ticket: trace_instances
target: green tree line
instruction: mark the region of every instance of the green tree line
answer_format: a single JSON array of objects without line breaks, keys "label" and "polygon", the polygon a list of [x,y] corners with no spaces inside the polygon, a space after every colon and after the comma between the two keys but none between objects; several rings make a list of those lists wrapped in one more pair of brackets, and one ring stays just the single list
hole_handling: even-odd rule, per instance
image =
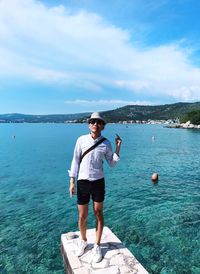
[{"label": "green tree line", "polygon": [[190,112],[183,118],[183,122],[189,121],[193,124],[195,125],[199,125],[200,123],[200,108],[199,110],[195,110]]}]

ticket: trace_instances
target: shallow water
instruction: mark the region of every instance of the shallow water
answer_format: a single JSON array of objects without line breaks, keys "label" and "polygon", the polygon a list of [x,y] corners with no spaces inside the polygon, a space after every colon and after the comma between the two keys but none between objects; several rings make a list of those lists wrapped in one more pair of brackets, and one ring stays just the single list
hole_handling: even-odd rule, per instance
[{"label": "shallow water", "polygon": [[[121,160],[115,168],[111,169],[105,163],[106,183],[105,222],[132,252],[150,273],[200,273],[200,167],[200,130],[169,129],[159,125],[119,125],[109,124],[103,134],[114,143],[115,132],[119,134],[123,140],[121,155]],[[77,213],[75,196],[72,200],[68,195],[68,177],[67,170],[70,166],[74,145],[78,136],[88,132],[87,125],[73,124],[0,124],[0,227],[1,231],[0,242],[0,273],[64,273],[60,249],[60,235],[65,232],[77,230]],[[151,174],[156,171],[160,174],[158,184],[151,184]],[[91,207],[88,227],[95,227]],[[151,137],[155,135],[155,142]]]}]

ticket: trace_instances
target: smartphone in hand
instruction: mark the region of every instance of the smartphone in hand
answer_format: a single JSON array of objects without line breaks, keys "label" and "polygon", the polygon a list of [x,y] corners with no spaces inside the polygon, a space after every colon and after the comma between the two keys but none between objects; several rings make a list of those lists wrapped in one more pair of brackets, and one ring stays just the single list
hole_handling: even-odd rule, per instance
[{"label": "smartphone in hand", "polygon": [[122,140],[118,134],[116,134],[116,139],[121,140]]}]

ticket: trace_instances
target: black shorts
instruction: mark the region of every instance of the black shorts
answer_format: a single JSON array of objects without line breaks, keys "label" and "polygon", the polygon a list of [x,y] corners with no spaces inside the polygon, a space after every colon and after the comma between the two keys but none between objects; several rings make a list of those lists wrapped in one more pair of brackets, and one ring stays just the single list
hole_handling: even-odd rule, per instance
[{"label": "black shorts", "polygon": [[77,183],[77,202],[79,205],[83,205],[88,204],[90,200],[90,196],[92,196],[92,200],[95,202],[102,202],[104,201],[105,193],[105,183],[104,178],[99,179],[94,181],[84,180],[78,180]]}]

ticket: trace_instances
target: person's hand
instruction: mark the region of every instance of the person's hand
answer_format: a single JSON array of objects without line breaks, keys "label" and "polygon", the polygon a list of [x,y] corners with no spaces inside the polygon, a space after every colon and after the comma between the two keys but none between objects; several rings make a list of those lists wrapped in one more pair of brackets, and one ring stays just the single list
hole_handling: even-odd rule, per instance
[{"label": "person's hand", "polygon": [[122,142],[122,140],[118,134],[116,134],[115,142],[116,146],[116,147],[120,147],[120,146]]},{"label": "person's hand", "polygon": [[122,140],[118,134],[116,134],[115,142],[116,146],[115,154],[116,153],[119,157],[120,148],[122,141]]},{"label": "person's hand", "polygon": [[70,180],[70,187],[69,188],[70,198],[73,196],[71,195],[75,195],[75,178],[72,177]]}]

